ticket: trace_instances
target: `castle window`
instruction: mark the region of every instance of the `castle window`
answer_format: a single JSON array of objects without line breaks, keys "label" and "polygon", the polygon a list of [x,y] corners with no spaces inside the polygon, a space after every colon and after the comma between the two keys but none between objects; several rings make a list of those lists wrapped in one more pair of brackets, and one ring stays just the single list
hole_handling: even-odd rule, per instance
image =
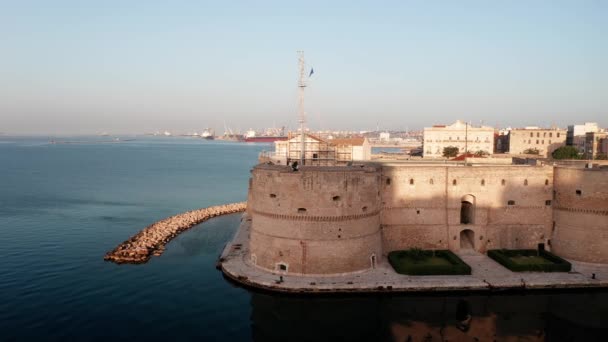
[{"label": "castle window", "polygon": [[452,183],[454,186],[457,185],[457,181],[455,178]]},{"label": "castle window", "polygon": [[299,213],[306,213],[307,211],[307,209],[305,208],[298,208],[297,211]]},{"label": "castle window", "polygon": [[278,196],[275,194],[270,194],[269,197],[271,198],[275,198]]},{"label": "castle window", "polygon": [[391,184],[391,180],[392,179],[388,178],[386,180],[386,185],[390,185]]},{"label": "castle window", "polygon": [[528,185],[528,181],[526,178],[524,181],[524,186],[527,186]]},{"label": "castle window", "polygon": [[552,132],[550,132],[549,135],[549,137],[552,137]]},{"label": "castle window", "polygon": [[545,181],[545,185],[549,185],[549,181],[547,178]]},{"label": "castle window", "polygon": [[546,206],[550,206],[551,204],[551,200],[546,200],[545,203]]},{"label": "castle window", "polygon": [[416,211],[417,214],[420,214],[420,210],[418,208]]},{"label": "castle window", "polygon": [[482,179],[481,182],[481,186],[485,186],[485,179]]},{"label": "castle window", "polygon": [[506,183],[506,180],[504,179],[501,180],[501,184],[503,187]]},{"label": "castle window", "polygon": [[540,133],[538,131],[537,133],[537,137],[540,137]]},{"label": "castle window", "polygon": [[582,191],[578,189],[576,191],[576,195],[581,196],[582,195]]},{"label": "castle window", "polygon": [[546,132],[543,132],[543,137],[546,137]]},{"label": "castle window", "polygon": [[409,182],[410,185],[413,185],[414,184],[414,180],[412,179],[410,179]]},{"label": "castle window", "polygon": [[560,137],[560,133],[556,133],[556,137],[560,138],[558,137]]},{"label": "castle window", "polygon": [[278,271],[282,271],[287,272],[288,268],[288,265],[285,263],[280,262],[282,263],[276,263],[276,268]]},{"label": "castle window", "polygon": [[530,136],[531,137],[533,137],[533,133],[531,131]]},{"label": "castle window", "polygon": [[515,205],[515,201],[513,200],[509,200],[508,203],[508,205]]},{"label": "castle window", "polygon": [[544,140],[541,140],[541,144],[544,144]]},{"label": "castle window", "polygon": [[364,206],[363,208],[362,206],[362,211],[365,212],[366,212],[368,208],[366,207],[368,206]]},{"label": "castle window", "polygon": [[334,201],[339,201],[340,200],[340,196],[333,196],[332,199]]},{"label": "castle window", "polygon": [[539,140],[537,138],[536,143],[537,144],[539,144]]},{"label": "castle window", "polygon": [[313,159],[318,159],[318,154],[317,153],[313,153]]},{"label": "castle window", "polygon": [[433,185],[434,184],[434,180],[432,178],[429,180],[429,184]]}]

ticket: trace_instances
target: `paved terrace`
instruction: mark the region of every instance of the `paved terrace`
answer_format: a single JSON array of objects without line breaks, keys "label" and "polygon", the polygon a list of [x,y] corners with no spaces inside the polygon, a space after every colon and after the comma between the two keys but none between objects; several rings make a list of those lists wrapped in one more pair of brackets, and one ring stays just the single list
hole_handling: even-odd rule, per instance
[{"label": "paved terrace", "polygon": [[[298,276],[282,275],[282,281],[280,281],[281,274],[268,272],[251,265],[246,257],[248,249],[248,240],[250,225],[247,215],[244,213],[241,224],[232,241],[228,243],[220,257],[219,265],[226,276],[247,286],[280,292],[305,293],[325,292],[333,293],[404,292],[478,291],[529,289],[563,289],[586,288],[608,288],[608,265],[582,263],[569,260],[572,264],[573,270],[567,273],[561,272],[512,272],[485,255],[471,250],[462,251],[457,253],[472,269],[472,275],[462,276],[409,276],[396,273],[386,259],[380,261],[377,268],[357,273],[349,273],[344,275],[322,276]],[[596,279],[591,279],[594,272]]]}]

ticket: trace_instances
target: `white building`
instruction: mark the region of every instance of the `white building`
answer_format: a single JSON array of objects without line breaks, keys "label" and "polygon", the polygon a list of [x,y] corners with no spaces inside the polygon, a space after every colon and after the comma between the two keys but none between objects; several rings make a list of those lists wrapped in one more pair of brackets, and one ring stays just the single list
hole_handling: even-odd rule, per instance
[{"label": "white building", "polygon": [[586,133],[596,133],[601,131],[597,123],[587,122],[581,125],[568,125],[566,144],[567,145],[576,147],[580,153],[585,153],[586,149]]},{"label": "white building", "polygon": [[489,155],[493,154],[494,148],[494,128],[486,126],[476,127],[459,120],[451,125],[435,125],[432,127],[425,127],[423,135],[423,156],[426,158],[442,158],[444,147],[457,147],[459,150],[459,154],[465,153],[465,150],[470,153],[475,153],[481,151]]}]

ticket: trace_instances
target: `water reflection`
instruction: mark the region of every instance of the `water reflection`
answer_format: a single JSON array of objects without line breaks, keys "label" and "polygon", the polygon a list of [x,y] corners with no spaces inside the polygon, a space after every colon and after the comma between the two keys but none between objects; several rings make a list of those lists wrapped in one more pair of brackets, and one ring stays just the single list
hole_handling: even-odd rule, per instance
[{"label": "water reflection", "polygon": [[600,341],[608,332],[608,291],[607,292],[575,293],[518,295],[422,297],[418,296],[371,296],[347,298],[278,296],[258,293],[252,294],[252,333],[254,341],[455,341]]}]

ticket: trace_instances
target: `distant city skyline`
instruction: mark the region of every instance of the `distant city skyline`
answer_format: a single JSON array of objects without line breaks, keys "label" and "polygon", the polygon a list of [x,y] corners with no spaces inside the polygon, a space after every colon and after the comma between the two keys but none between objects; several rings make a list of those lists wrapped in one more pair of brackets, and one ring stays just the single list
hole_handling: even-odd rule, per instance
[{"label": "distant city skyline", "polygon": [[315,68],[305,95],[309,127],[315,130],[414,130],[460,120],[497,127],[556,126],[594,122],[608,128],[608,43],[608,1],[513,1],[501,3],[482,1],[449,1],[325,2],[309,1],[304,3],[268,2],[257,3],[193,2],[176,3],[107,1],[95,4],[73,1],[0,3],[0,133],[24,135],[97,134],[137,134],[167,130],[175,133],[201,131],[208,126],[221,135],[225,124],[234,130],[287,126],[297,128],[297,50],[305,50],[308,67]]}]

